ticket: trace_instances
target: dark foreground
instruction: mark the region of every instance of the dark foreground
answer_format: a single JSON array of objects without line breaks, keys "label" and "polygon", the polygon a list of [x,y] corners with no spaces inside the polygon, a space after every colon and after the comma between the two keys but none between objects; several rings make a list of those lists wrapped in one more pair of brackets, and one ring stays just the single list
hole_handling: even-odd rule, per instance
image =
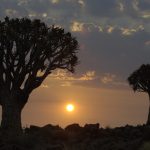
[{"label": "dark foreground", "polygon": [[43,127],[31,126],[29,127],[31,128],[25,128],[24,131],[23,135],[16,137],[10,137],[4,138],[0,137],[0,150],[150,150],[150,126],[142,125],[144,126],[135,126],[137,127],[130,126],[120,127],[112,129],[108,128],[104,129],[99,127],[99,124],[90,124],[86,125],[83,127],[81,127],[77,124],[72,124],[63,129],[58,126],[47,125]]}]

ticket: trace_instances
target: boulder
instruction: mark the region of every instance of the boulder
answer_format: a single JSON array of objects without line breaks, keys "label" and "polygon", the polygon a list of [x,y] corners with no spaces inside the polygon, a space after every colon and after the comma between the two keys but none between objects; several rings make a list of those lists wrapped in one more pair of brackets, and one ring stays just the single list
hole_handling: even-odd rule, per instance
[{"label": "boulder", "polygon": [[49,131],[50,129],[50,131],[53,130],[62,130],[62,128],[60,127],[61,126],[48,124],[40,128],[43,130],[45,130]]},{"label": "boulder", "polygon": [[41,128],[41,127],[33,125],[30,125],[30,131],[33,132],[38,132]]},{"label": "boulder", "polygon": [[65,129],[65,131],[72,132],[81,132],[82,131],[82,127],[78,126],[80,125],[75,123],[74,124],[68,125]]},{"label": "boulder", "polygon": [[95,123],[97,124],[85,124],[84,128],[86,131],[90,131],[90,132],[94,131],[98,131],[100,126],[99,123]]}]

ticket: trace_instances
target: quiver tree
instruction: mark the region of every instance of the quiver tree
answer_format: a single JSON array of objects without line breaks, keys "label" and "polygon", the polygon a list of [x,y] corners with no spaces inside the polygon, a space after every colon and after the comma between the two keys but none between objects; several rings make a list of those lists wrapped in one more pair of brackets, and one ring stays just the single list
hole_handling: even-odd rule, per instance
[{"label": "quiver tree", "polygon": [[21,131],[21,112],[23,108],[27,102],[30,94],[33,90],[40,86],[46,77],[54,70],[58,68],[62,69],[66,69],[71,72],[74,72],[74,67],[78,64],[78,59],[76,55],[78,51],[78,43],[76,39],[69,33],[65,33],[63,28],[53,26],[49,27],[44,23],[39,20],[31,20],[26,18],[18,19],[9,19],[7,16],[4,21],[0,21],[0,104],[2,107],[2,117],[1,126],[3,130],[19,132]]},{"label": "quiver tree", "polygon": [[[149,98],[150,101],[150,64],[143,64],[139,69],[135,71],[128,77],[128,81],[133,90],[139,92],[144,92],[148,94]],[[147,122],[147,125],[150,125],[150,107],[149,105],[149,110]]]}]

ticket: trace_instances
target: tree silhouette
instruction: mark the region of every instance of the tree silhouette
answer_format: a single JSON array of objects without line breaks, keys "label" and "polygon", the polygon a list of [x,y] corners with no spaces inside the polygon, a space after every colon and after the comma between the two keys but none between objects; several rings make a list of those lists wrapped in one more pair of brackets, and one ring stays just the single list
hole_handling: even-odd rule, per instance
[{"label": "tree silhouette", "polygon": [[[149,98],[150,101],[150,64],[143,64],[139,69],[135,71],[128,77],[128,81],[130,85],[133,89],[134,91],[141,92],[146,92],[148,94]],[[149,112],[148,114],[147,125],[150,125],[150,105],[149,107]]]},{"label": "tree silhouette", "polygon": [[19,18],[11,19],[7,17],[3,20],[5,21],[0,21],[0,104],[2,107],[2,117],[1,126],[3,130],[19,132],[21,131],[21,112],[23,108],[27,102],[30,94],[35,88],[39,87],[45,78],[54,70],[58,68],[62,69],[66,69],[71,72],[74,72],[74,69],[78,62],[77,54],[78,50],[78,43],[76,39],[69,33],[65,33],[63,28],[52,26],[49,27],[44,23],[39,20],[32,20],[25,18],[17,19]]}]

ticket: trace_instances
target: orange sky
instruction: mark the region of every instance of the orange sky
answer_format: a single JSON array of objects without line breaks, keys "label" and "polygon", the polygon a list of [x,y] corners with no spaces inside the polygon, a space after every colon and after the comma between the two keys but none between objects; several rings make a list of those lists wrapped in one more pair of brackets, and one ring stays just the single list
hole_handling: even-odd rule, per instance
[{"label": "orange sky", "polygon": [[[24,126],[32,124],[41,125],[41,126],[49,123],[54,124],[58,124],[64,128],[67,124],[76,123],[80,123],[78,124],[83,125],[86,123],[94,123],[98,122],[104,127],[109,126],[113,127],[128,124],[134,125],[141,124],[145,123],[147,117],[148,109],[148,98],[146,94],[138,93],[134,94],[132,90],[116,90],[92,88],[82,87],[78,86],[74,86],[64,87],[56,85],[53,85],[48,88],[40,88],[34,91],[29,100],[23,111],[22,118]],[[65,106],[69,101],[75,105],[75,111],[71,113],[68,113],[65,108]]]}]

